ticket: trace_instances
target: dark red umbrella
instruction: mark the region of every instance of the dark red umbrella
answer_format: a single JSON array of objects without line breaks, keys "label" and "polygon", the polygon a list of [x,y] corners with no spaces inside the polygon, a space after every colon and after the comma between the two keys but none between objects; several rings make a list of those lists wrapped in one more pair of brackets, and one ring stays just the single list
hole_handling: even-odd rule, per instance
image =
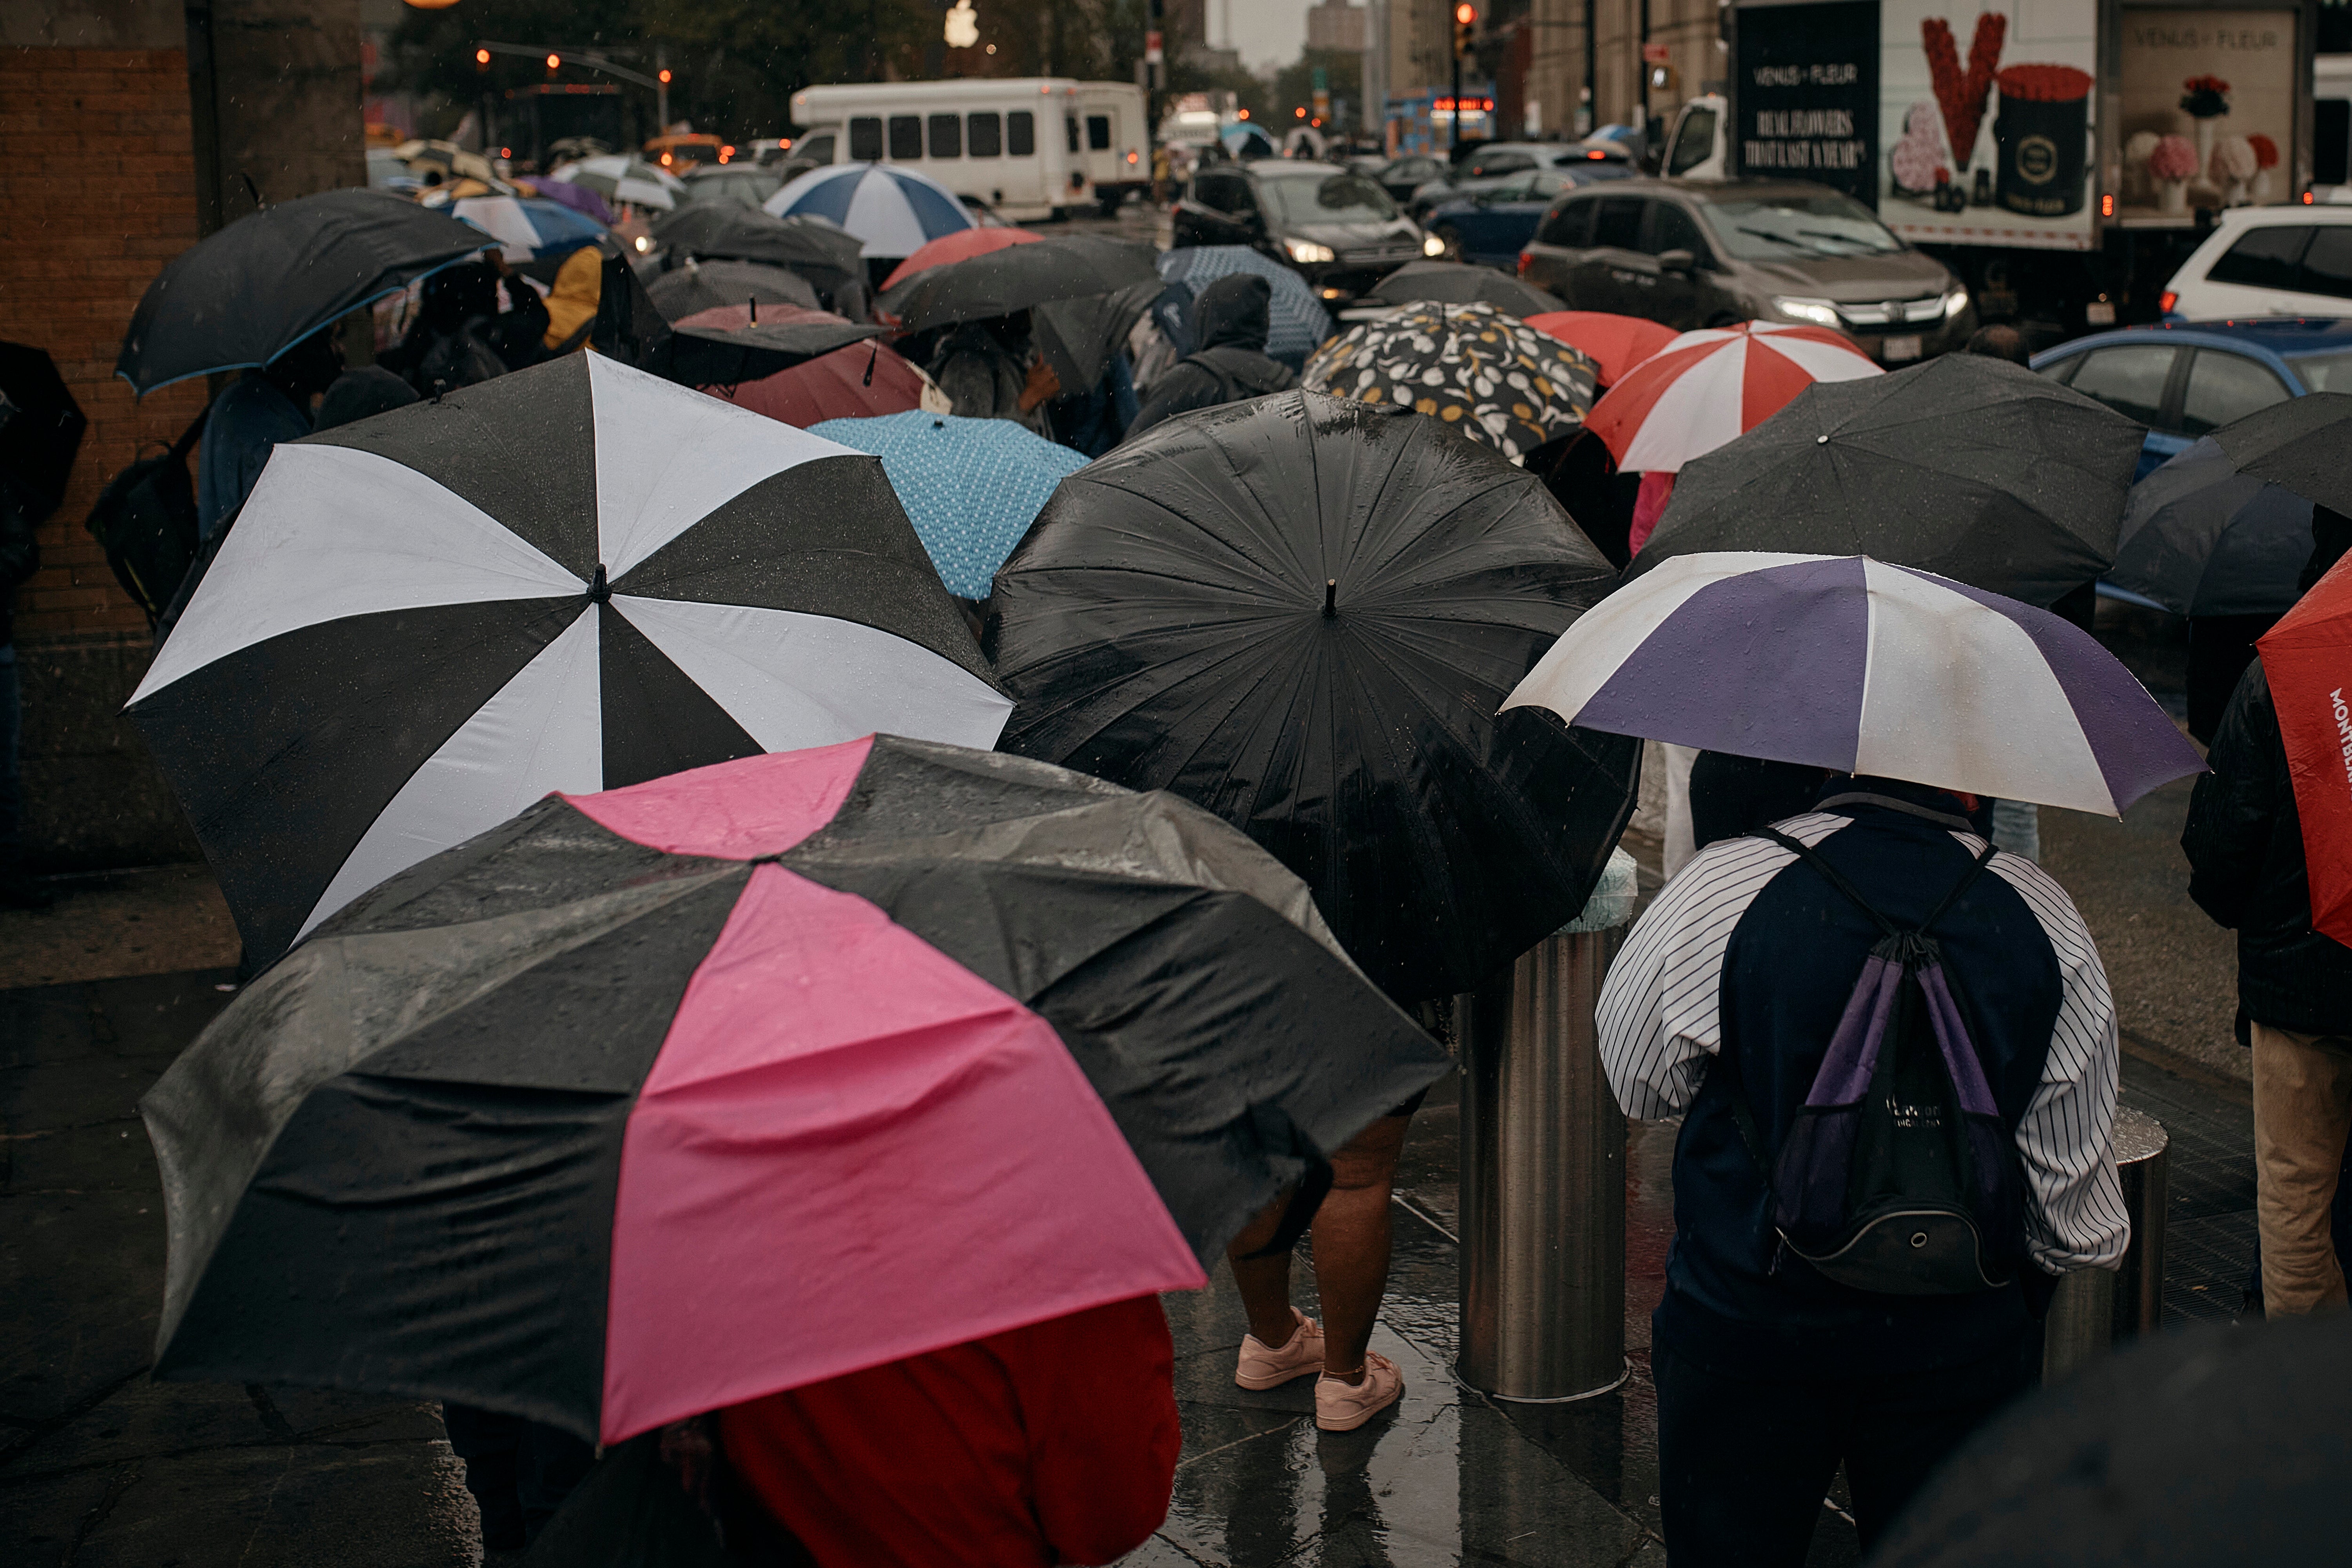
[{"label": "dark red umbrella", "polygon": [[[801,428],[835,418],[854,418],[909,412],[920,408],[929,382],[912,363],[887,347],[867,342],[845,347],[760,379],[737,384],[702,385],[701,391]],[[698,312],[678,323],[682,327],[727,330],[752,324],[750,306],[724,306]],[[759,306],[758,325],[835,321],[839,318],[793,306]]]},{"label": "dark red umbrella", "polygon": [[2352,567],[2341,561],[2256,643],[2285,748],[2305,854],[2314,930],[2352,946],[2352,709],[2346,693],[2352,686]]},{"label": "dark red umbrella", "polygon": [[929,268],[1014,246],[1039,242],[1043,237],[1028,230],[1016,227],[980,226],[956,231],[929,241],[899,263],[885,279],[882,287],[886,291],[917,274]]}]

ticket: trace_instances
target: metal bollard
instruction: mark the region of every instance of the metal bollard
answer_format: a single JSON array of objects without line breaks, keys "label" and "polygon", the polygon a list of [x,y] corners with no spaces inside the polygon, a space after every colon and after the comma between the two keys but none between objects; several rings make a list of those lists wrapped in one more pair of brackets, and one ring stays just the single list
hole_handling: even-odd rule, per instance
[{"label": "metal bollard", "polygon": [[1460,1374],[1468,1384],[1501,1399],[1563,1403],[1610,1392],[1624,1382],[1625,1125],[1596,1056],[1593,1012],[1607,967],[1624,934],[1634,903],[1633,861],[1618,850],[1580,920],[1520,956],[1507,974],[1457,1000],[1456,1024],[1462,1051]]},{"label": "metal bollard", "polygon": [[2165,1217],[2168,1197],[2168,1133],[2156,1119],[2128,1107],[2117,1110],[2114,1136],[2121,1188],[2131,1226],[2131,1239],[2119,1270],[2092,1269],[2072,1272],[2061,1279],[2044,1325],[2043,1384],[2055,1382],[2105,1352],[2114,1344],[2153,1331],[2159,1321],[2165,1258]]}]

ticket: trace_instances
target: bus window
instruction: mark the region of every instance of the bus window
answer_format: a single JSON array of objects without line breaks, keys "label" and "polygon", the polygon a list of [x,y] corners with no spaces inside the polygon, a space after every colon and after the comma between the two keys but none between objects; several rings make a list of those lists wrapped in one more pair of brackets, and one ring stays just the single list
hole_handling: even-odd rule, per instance
[{"label": "bus window", "polygon": [[933,159],[954,159],[962,156],[961,117],[953,113],[931,114],[928,121],[928,155]]},{"label": "bus window", "polygon": [[1017,110],[1007,113],[1007,155],[1018,157],[1034,155],[1036,149],[1034,114],[1026,110]]},{"label": "bus window", "polygon": [[1086,127],[1088,150],[1106,151],[1112,147],[1111,121],[1108,116],[1095,115],[1087,117]]},{"label": "bus window", "polygon": [[856,162],[872,162],[880,160],[883,153],[883,126],[879,117],[852,118],[849,123],[849,159]]},{"label": "bus window", "polygon": [[1074,116],[1066,117],[1066,151],[1071,153],[1078,153],[1081,150],[1080,130],[1077,119]]},{"label": "bus window", "polygon": [[888,126],[889,137],[889,156],[892,161],[917,161],[922,157],[922,121],[918,115],[891,116]]},{"label": "bus window", "polygon": [[968,141],[970,156],[976,157],[999,157],[1003,151],[1003,129],[1002,115],[993,111],[971,113],[968,118]]}]

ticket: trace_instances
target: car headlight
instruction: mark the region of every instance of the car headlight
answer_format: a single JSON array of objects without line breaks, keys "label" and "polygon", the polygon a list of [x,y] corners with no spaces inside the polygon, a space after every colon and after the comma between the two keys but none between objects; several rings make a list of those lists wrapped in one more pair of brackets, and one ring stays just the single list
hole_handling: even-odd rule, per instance
[{"label": "car headlight", "polygon": [[1445,243],[1435,235],[1429,235],[1424,237],[1422,247],[1425,256],[1433,258],[1442,257],[1445,251]]},{"label": "car headlight", "polygon": [[1945,319],[1949,320],[1967,309],[1969,302],[1969,293],[1965,287],[1957,284],[1943,297],[1942,312]]},{"label": "car headlight", "polygon": [[1289,255],[1295,262],[1305,264],[1331,262],[1336,259],[1336,253],[1331,247],[1317,243],[1301,240],[1289,240],[1285,243]]},{"label": "car headlight", "polygon": [[641,236],[635,239],[634,244],[635,249],[641,254],[649,252],[652,247],[652,242],[649,237]]},{"label": "car headlight", "polygon": [[1772,301],[1774,309],[1786,318],[1834,329],[1841,327],[1841,321],[1834,306],[1828,301],[1798,298],[1775,297]]}]

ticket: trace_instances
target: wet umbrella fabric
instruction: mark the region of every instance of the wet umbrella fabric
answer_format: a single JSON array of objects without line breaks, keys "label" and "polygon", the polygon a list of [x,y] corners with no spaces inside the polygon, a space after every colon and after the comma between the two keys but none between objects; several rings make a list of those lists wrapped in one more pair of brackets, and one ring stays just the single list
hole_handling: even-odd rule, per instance
[{"label": "wet umbrella fabric", "polygon": [[835,351],[754,381],[706,384],[700,389],[709,395],[803,430],[827,420],[875,417],[929,409],[945,413],[946,401],[920,371],[888,347],[867,342]]},{"label": "wet umbrella fabric", "polygon": [[2132,487],[2107,582],[2186,616],[2282,615],[2297,601],[2298,577],[2311,552],[2313,504],[2282,487],[2241,472],[2210,435],[2174,457]]},{"label": "wet umbrella fabric", "polygon": [[2324,392],[2279,402],[2213,432],[2213,439],[2241,472],[2279,485],[2304,499],[2341,512],[2352,513],[2352,465],[2344,461],[2347,447],[2352,447],[2352,394]]},{"label": "wet umbrella fabric", "polygon": [[1598,311],[1556,310],[1526,317],[1527,324],[1580,351],[1596,362],[1600,384],[1612,387],[1641,363],[1661,352],[1679,336],[1672,328],[1643,319]]},{"label": "wet umbrella fabric", "polygon": [[1066,479],[996,580],[989,637],[1001,679],[1021,700],[1001,746],[1138,787],[1170,788],[1240,826],[1305,879],[1349,953],[1390,995],[1409,1001],[1465,990],[1579,911],[1629,816],[1639,748],[1526,713],[1495,717],[1502,695],[1614,579],[1611,570],[1532,476],[1430,419],[1294,391],[1172,420]]},{"label": "wet umbrella fabric", "polygon": [[558,202],[609,227],[617,216],[601,195],[588,187],[547,176],[532,176],[515,181],[518,189]]},{"label": "wet umbrella fabric", "polygon": [[687,190],[684,182],[654,164],[629,154],[602,154],[562,165],[551,172],[553,177],[595,192],[608,203],[628,204],[665,212],[683,203]]},{"label": "wet umbrella fabric", "polygon": [[[1160,254],[1156,264],[1164,282],[1183,285],[1189,292],[1181,305],[1186,310],[1210,284],[1228,276],[1244,272],[1265,278],[1271,288],[1271,324],[1265,353],[1297,369],[1303,365],[1307,357],[1334,333],[1332,316],[1297,271],[1246,246],[1181,247]],[[1185,353],[1194,348],[1188,321],[1163,324],[1164,332],[1172,324],[1182,330],[1169,333],[1171,343],[1183,343]]]},{"label": "wet umbrella fabric", "polygon": [[919,412],[870,418],[831,420],[812,427],[812,434],[877,456],[949,592],[971,600],[987,597],[993,574],[1028,530],[1061,479],[1087,465],[1085,457],[1007,420],[952,417]]},{"label": "wet umbrella fabric", "polygon": [[35,520],[46,519],[60,502],[88,422],[47,353],[33,346],[0,341],[0,471],[23,489]]},{"label": "wet umbrella fabric", "polygon": [[752,262],[790,268],[810,266],[847,279],[864,276],[857,239],[832,224],[810,217],[781,218],[731,201],[689,203],[654,220],[651,237],[680,256]]},{"label": "wet umbrella fabric", "polygon": [[856,236],[866,258],[901,258],[914,255],[923,245],[942,236],[978,226],[958,196],[938,181],[909,168],[856,162],[817,169],[795,178],[762,204],[770,214],[782,217],[803,214],[827,219]]},{"label": "wet umbrella fabric", "polygon": [[731,757],[837,741],[883,728],[961,742],[991,743],[1009,709],[874,460],[593,354],[577,354],[277,447],[215,563],[134,695],[129,710],[194,827],[255,963],[272,961],[300,935],[382,879],[492,826],[551,790],[608,788]]},{"label": "wet umbrella fabric", "polygon": [[115,369],[141,395],[195,375],[265,364],[319,328],[438,268],[475,254],[490,243],[478,228],[382,190],[341,190],[298,198],[242,217],[175,257],[148,286],[134,311]]},{"label": "wet umbrella fabric", "polygon": [[2255,643],[2284,742],[2304,847],[2314,930],[2341,943],[2352,946],[2352,791],[2347,791],[2347,733],[2352,733],[2352,710],[2343,693],[2352,683],[2352,576],[2339,562]]},{"label": "wet umbrella fabric", "polygon": [[1196,1287],[1227,1240],[1289,1185],[1319,1186],[1330,1151],[1445,1070],[1445,1056],[1345,963],[1297,882],[1234,830],[1191,806],[1012,757],[883,737],[700,769],[617,792],[554,797],[373,890],[239,997],[142,1102],[163,1166],[172,1239],[158,1365],[162,1376],[331,1385],[462,1401],[611,1442],[689,1415],[1144,1292]]},{"label": "wet umbrella fabric", "polygon": [[594,245],[606,231],[606,226],[562,204],[548,198],[496,195],[461,198],[449,204],[450,215],[483,230],[498,241],[509,263],[559,259],[580,248]]},{"label": "wet umbrella fabric", "polygon": [[1673,472],[1769,419],[1813,382],[1853,380],[1885,374],[1857,345],[1828,329],[1763,322],[1747,322],[1685,333],[1615,383],[1591,411],[1586,426],[1606,444],[1622,472]]},{"label": "wet umbrella fabric", "polygon": [[2097,577],[2116,556],[2117,531],[2145,437],[2143,426],[2025,368],[1978,354],[1949,354],[1897,373],[1806,385],[1778,415],[1682,468],[1668,508],[1631,566],[1634,577],[1675,556],[1718,551],[1765,550],[1822,555],[1859,554],[1937,574],[2044,607]]},{"label": "wet umbrella fabric", "polygon": [[958,230],[929,242],[901,262],[883,279],[882,289],[884,293],[931,268],[1007,247],[1040,242],[1045,237],[1024,228],[990,226]]},{"label": "wet umbrella fabric", "polygon": [[1032,245],[1009,247],[924,270],[894,295],[888,307],[908,331],[923,331],[961,322],[1003,316],[1051,302],[1097,297],[1150,283],[1156,297],[1159,277],[1150,246],[1100,236],[1050,237]]},{"label": "wet umbrella fabric", "polygon": [[821,309],[816,289],[798,273],[775,266],[751,262],[719,260],[688,266],[660,274],[646,289],[655,306],[673,323],[711,310],[730,306],[740,307],[753,301],[761,305],[788,306],[812,310]]},{"label": "wet umbrella fabric", "polygon": [[785,305],[760,308],[738,303],[701,311],[678,321],[673,328],[667,378],[687,385],[732,385],[766,377],[855,343],[883,336],[884,329],[870,323],[856,323],[828,312]]},{"label": "wet umbrella fabric", "polygon": [[1510,695],[1506,708],[1539,705],[1570,723],[1722,752],[1885,777],[2114,816],[2158,784],[2205,770],[2195,750],[2129,672],[2086,633],[2044,610],[1922,572],[1870,560],[1754,552],[1679,556],[1625,585],[1569,630]]},{"label": "wet umbrella fabric", "polygon": [[1402,305],[1425,301],[1455,305],[1486,304],[1522,320],[1538,314],[1562,311],[1566,303],[1558,297],[1490,268],[1441,260],[1411,261],[1388,275],[1366,295],[1368,301]]},{"label": "wet umbrella fabric", "polygon": [[1355,326],[1315,353],[1301,380],[1306,389],[1379,405],[1400,407],[1433,416],[1510,458],[1519,458],[1578,426],[1592,409],[1597,376],[1592,360],[1487,304],[1464,306],[1411,305]]}]

